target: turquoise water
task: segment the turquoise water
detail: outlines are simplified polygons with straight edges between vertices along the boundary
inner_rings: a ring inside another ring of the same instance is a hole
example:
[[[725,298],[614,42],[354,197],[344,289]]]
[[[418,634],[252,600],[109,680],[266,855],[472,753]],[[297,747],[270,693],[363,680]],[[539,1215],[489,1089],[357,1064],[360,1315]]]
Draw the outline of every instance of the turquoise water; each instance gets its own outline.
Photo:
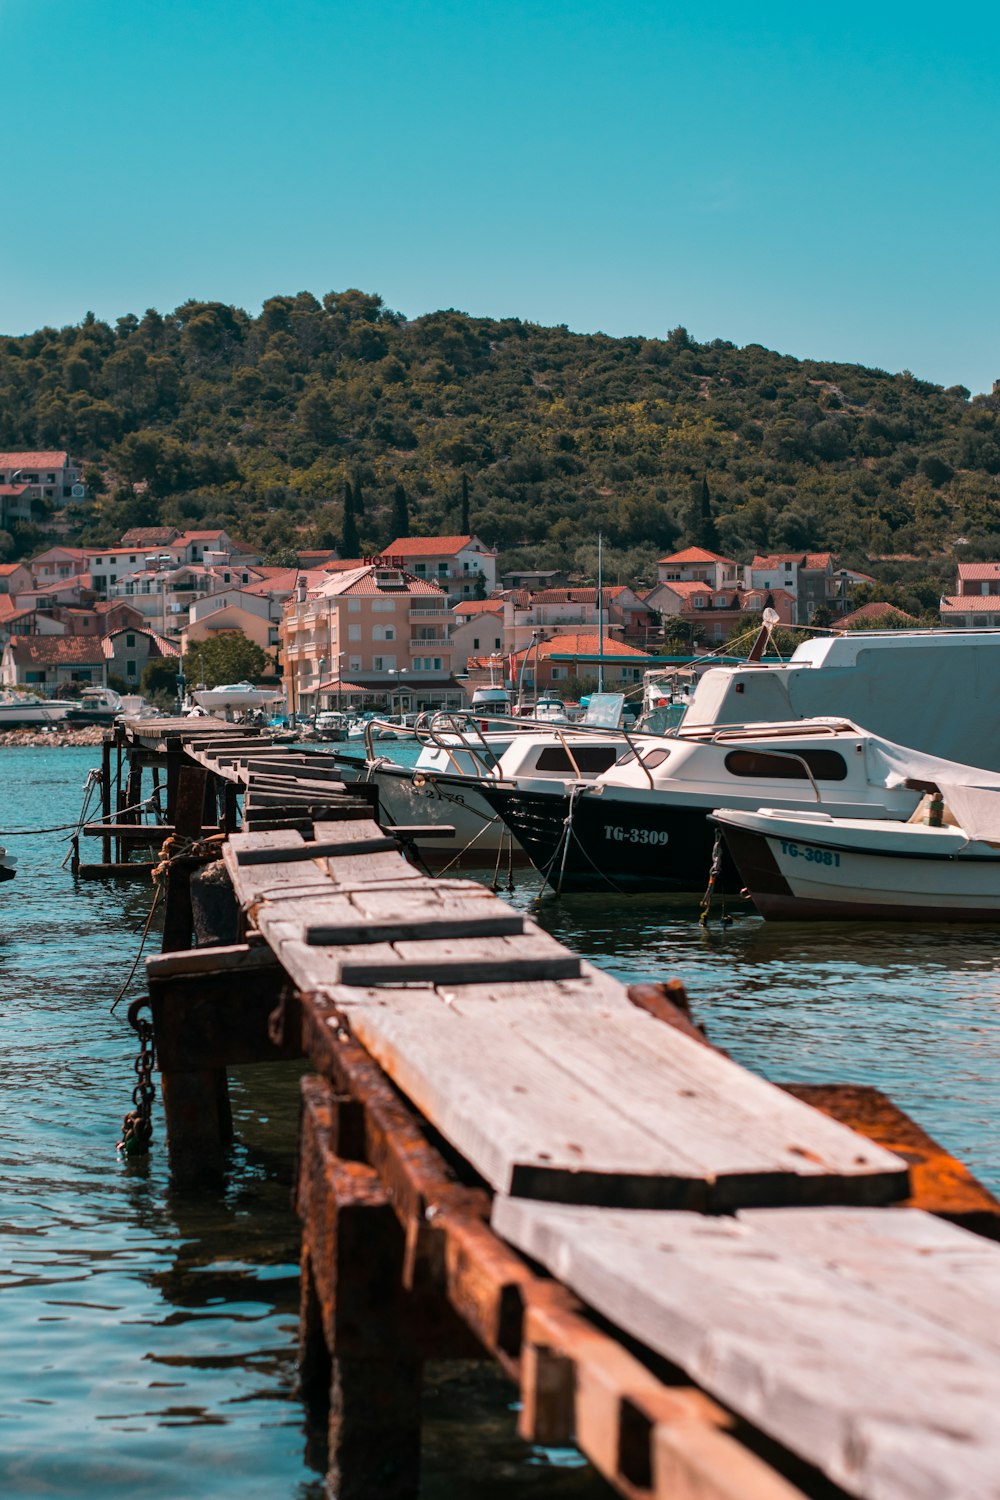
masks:
[[[0,837],[21,859],[18,878],[0,887],[0,1488],[4,1500],[34,1497],[173,1500],[185,1493],[284,1500],[321,1500],[316,1447],[295,1394],[298,1227],[289,1205],[290,1165],[296,1126],[296,1068],[237,1070],[232,1091],[239,1140],[229,1187],[223,1199],[179,1197],[170,1192],[160,1117],[150,1159],[124,1164],[114,1152],[131,1089],[135,1040],[123,1013],[108,1010],[136,952],[151,895],[146,884],[80,883],[58,868],[65,849],[57,834],[5,840],[1,830],[73,821],[95,750],[0,750]],[[751,914],[702,932],[691,909],[661,898],[535,897],[537,879],[529,871],[511,897],[559,937],[623,978],[682,978],[714,1041],[775,1079],[875,1082],[1000,1191],[1000,988],[998,936],[990,929],[767,928]],[[586,1471],[516,1441],[511,1389],[490,1368],[442,1367],[429,1380],[425,1496],[456,1500],[474,1485],[484,1500],[533,1495],[579,1500],[609,1493]]]

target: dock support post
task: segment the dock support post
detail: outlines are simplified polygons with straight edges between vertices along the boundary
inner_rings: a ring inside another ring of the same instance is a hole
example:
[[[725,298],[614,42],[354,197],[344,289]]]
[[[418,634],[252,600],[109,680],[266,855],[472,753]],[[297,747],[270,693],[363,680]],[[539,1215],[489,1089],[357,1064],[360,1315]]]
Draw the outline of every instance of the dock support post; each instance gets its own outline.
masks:
[[[328,1397],[328,1492],[339,1500],[416,1500],[419,1493],[422,1357],[409,1318],[408,1296],[402,1285],[405,1236],[376,1171],[364,1163],[343,1160],[335,1154],[336,1104],[331,1087],[320,1078],[303,1079],[303,1113],[297,1205],[303,1221],[302,1290],[300,1325],[300,1366],[303,1394],[321,1406]]]
[[[102,740],[101,795],[102,822],[106,825],[112,821],[111,808],[111,738],[106,735]],[[102,864],[111,865],[111,837],[105,834],[102,838]]]
[[[190,879],[193,868],[202,861],[181,855],[174,855],[168,874],[162,952],[185,950],[190,947],[193,924],[190,891]],[[197,840],[201,833],[207,771],[199,767],[185,766],[180,770],[175,798],[175,835],[178,840]]]

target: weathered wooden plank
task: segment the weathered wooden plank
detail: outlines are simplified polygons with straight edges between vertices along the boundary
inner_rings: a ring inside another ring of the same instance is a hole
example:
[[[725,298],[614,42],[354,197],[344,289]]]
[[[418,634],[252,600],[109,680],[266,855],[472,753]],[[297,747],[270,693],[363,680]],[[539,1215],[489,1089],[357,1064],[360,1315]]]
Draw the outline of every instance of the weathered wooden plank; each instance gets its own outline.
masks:
[[[347,839],[340,841],[325,839],[305,843],[299,848],[286,848],[278,850],[261,850],[247,849],[236,853],[237,864],[241,867],[270,864],[279,864],[319,858],[340,858],[345,856],[385,851],[399,852],[399,846],[396,840],[385,836],[366,839]]]
[[[704,1189],[680,1144],[656,1141],[601,1100],[597,1100],[533,1047],[495,1023],[471,1023],[454,1015],[433,990],[406,990],[406,1005],[378,1005],[376,991],[349,1012],[352,1032],[403,1092],[494,1188],[573,1201],[704,1202]]]
[[[276,968],[277,961],[272,951],[267,946],[259,944],[253,946],[241,944],[190,950],[150,956],[145,961],[147,976],[151,982],[182,977],[224,973],[238,974]]]
[[[869,1500],[959,1500],[1000,1495],[1000,1429],[994,1419],[1000,1384],[995,1322],[1000,1253],[995,1245],[916,1211],[756,1211],[716,1220],[683,1213],[630,1213],[535,1204],[505,1197],[494,1202],[493,1225],[504,1238],[542,1263],[613,1324],[680,1367],[721,1401],[854,1494]],[[942,1305],[938,1290],[943,1266],[951,1299]],[[966,1273],[973,1283],[964,1297],[960,1281]],[[905,1287],[892,1286],[904,1266]]]
[[[238,901],[246,907],[271,895],[287,894],[289,890],[329,890],[331,883],[328,875],[313,859],[286,865],[271,863],[250,867],[240,866],[237,855],[249,850],[267,848],[277,851],[304,847],[305,842],[300,831],[284,828],[271,831],[258,831],[233,835],[223,847],[223,858]]]
[[[555,1011],[550,1002],[521,997],[520,989],[504,998],[484,998],[471,991],[451,997],[452,1009],[465,1016],[492,1018],[528,1040],[576,1080],[620,1110],[623,1116],[664,1139],[679,1135],[711,1185],[711,1203],[717,1210],[754,1203],[882,1202],[905,1196],[909,1184],[904,1161],[814,1110],[801,1107],[784,1092],[683,1033],[664,1025],[630,1003],[620,986],[615,993],[606,989],[597,1007],[564,1006]],[[759,1175],[761,1199],[754,1200],[752,1178]]]
[[[326,947],[289,939],[282,943],[280,956],[299,988],[316,991],[334,986],[369,986],[426,983],[474,983],[478,978],[513,981],[523,978],[571,976],[579,972],[579,959],[535,928],[521,934],[503,937],[409,940]]]
[[[740,1221],[769,1234],[779,1234],[783,1249],[807,1259],[835,1266],[839,1275],[935,1323],[983,1344],[1000,1357],[1000,1247],[929,1214],[907,1208],[878,1213],[863,1209],[815,1210],[765,1212],[750,1209],[740,1214]]]
[[[524,917],[500,902],[462,898],[449,900],[431,899],[423,889],[391,897],[380,892],[382,912],[367,910],[360,899],[353,902],[357,915],[355,921],[340,924],[325,917],[307,927],[304,934],[306,943],[312,945],[374,941],[374,933],[383,941],[430,939],[463,939],[520,935],[525,929]],[[395,907],[395,915],[389,915],[389,907]]]
[[[480,889],[479,896],[488,899],[445,897],[414,883],[413,889],[376,893],[377,902],[365,902],[361,892],[354,899],[345,895],[327,895],[319,899],[282,902],[279,908],[260,912],[260,928],[270,942],[300,940],[312,946],[363,944],[411,939],[495,937],[517,935],[524,931],[524,918]]]

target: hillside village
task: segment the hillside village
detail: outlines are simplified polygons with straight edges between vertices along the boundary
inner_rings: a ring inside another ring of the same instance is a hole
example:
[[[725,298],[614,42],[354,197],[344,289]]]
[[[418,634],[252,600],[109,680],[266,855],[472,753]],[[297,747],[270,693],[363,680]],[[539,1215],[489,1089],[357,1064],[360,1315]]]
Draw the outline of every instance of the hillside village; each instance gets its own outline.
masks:
[[[261,650],[266,676],[284,683],[289,711],[305,715],[326,707],[371,705],[407,709],[463,707],[477,686],[500,681],[571,698],[593,686],[599,667],[606,686],[629,690],[657,658],[714,650],[754,628],[768,608],[783,626],[854,628],[918,622],[889,603],[870,601],[855,609],[854,592],[875,580],[845,566],[830,552],[778,552],[739,560],[696,545],[660,557],[655,586],[609,584],[600,589],[558,569],[497,573],[497,550],[476,534],[392,538],[378,555],[342,559],[334,548],[300,552],[295,566],[268,565],[254,549],[221,527],[182,531],[171,525],[129,528],[113,548],[53,544],[28,560],[0,564],[0,679],[4,687],[63,693],[98,684],[134,693],[184,680],[184,664],[201,643],[227,636],[244,639]],[[31,514],[32,500],[62,498],[80,489],[80,465],[65,451],[0,453],[0,521]],[[1000,562],[959,563],[954,593],[940,600],[940,625],[975,627],[1000,624]]]

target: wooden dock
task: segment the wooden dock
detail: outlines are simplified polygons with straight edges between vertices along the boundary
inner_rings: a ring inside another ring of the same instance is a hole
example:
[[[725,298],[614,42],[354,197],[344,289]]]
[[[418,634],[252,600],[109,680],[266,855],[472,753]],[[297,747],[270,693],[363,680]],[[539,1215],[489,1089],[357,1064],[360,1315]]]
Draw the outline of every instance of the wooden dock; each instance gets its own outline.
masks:
[[[916,1500],[1000,1496],[1000,1435],[992,1411],[999,1390],[1000,1204],[874,1089],[779,1089],[714,1050],[677,1005],[679,986],[625,987],[579,958],[480,885],[422,875],[371,806],[294,751],[205,736],[183,743],[173,819],[181,832],[236,787],[244,824],[207,851],[228,914],[227,941],[191,947],[202,894],[179,863],[164,953],[147,964],[172,1171],[179,1185],[222,1181],[231,1129],[224,1071],[231,1064],[305,1055],[315,1072],[304,1079],[297,1203],[303,1226],[300,1361],[304,1394],[328,1412],[329,1486],[340,1499],[418,1495],[420,1366],[435,1357],[495,1357],[519,1385],[522,1435],[541,1444],[575,1443],[628,1500],[789,1500],[796,1496]]]

